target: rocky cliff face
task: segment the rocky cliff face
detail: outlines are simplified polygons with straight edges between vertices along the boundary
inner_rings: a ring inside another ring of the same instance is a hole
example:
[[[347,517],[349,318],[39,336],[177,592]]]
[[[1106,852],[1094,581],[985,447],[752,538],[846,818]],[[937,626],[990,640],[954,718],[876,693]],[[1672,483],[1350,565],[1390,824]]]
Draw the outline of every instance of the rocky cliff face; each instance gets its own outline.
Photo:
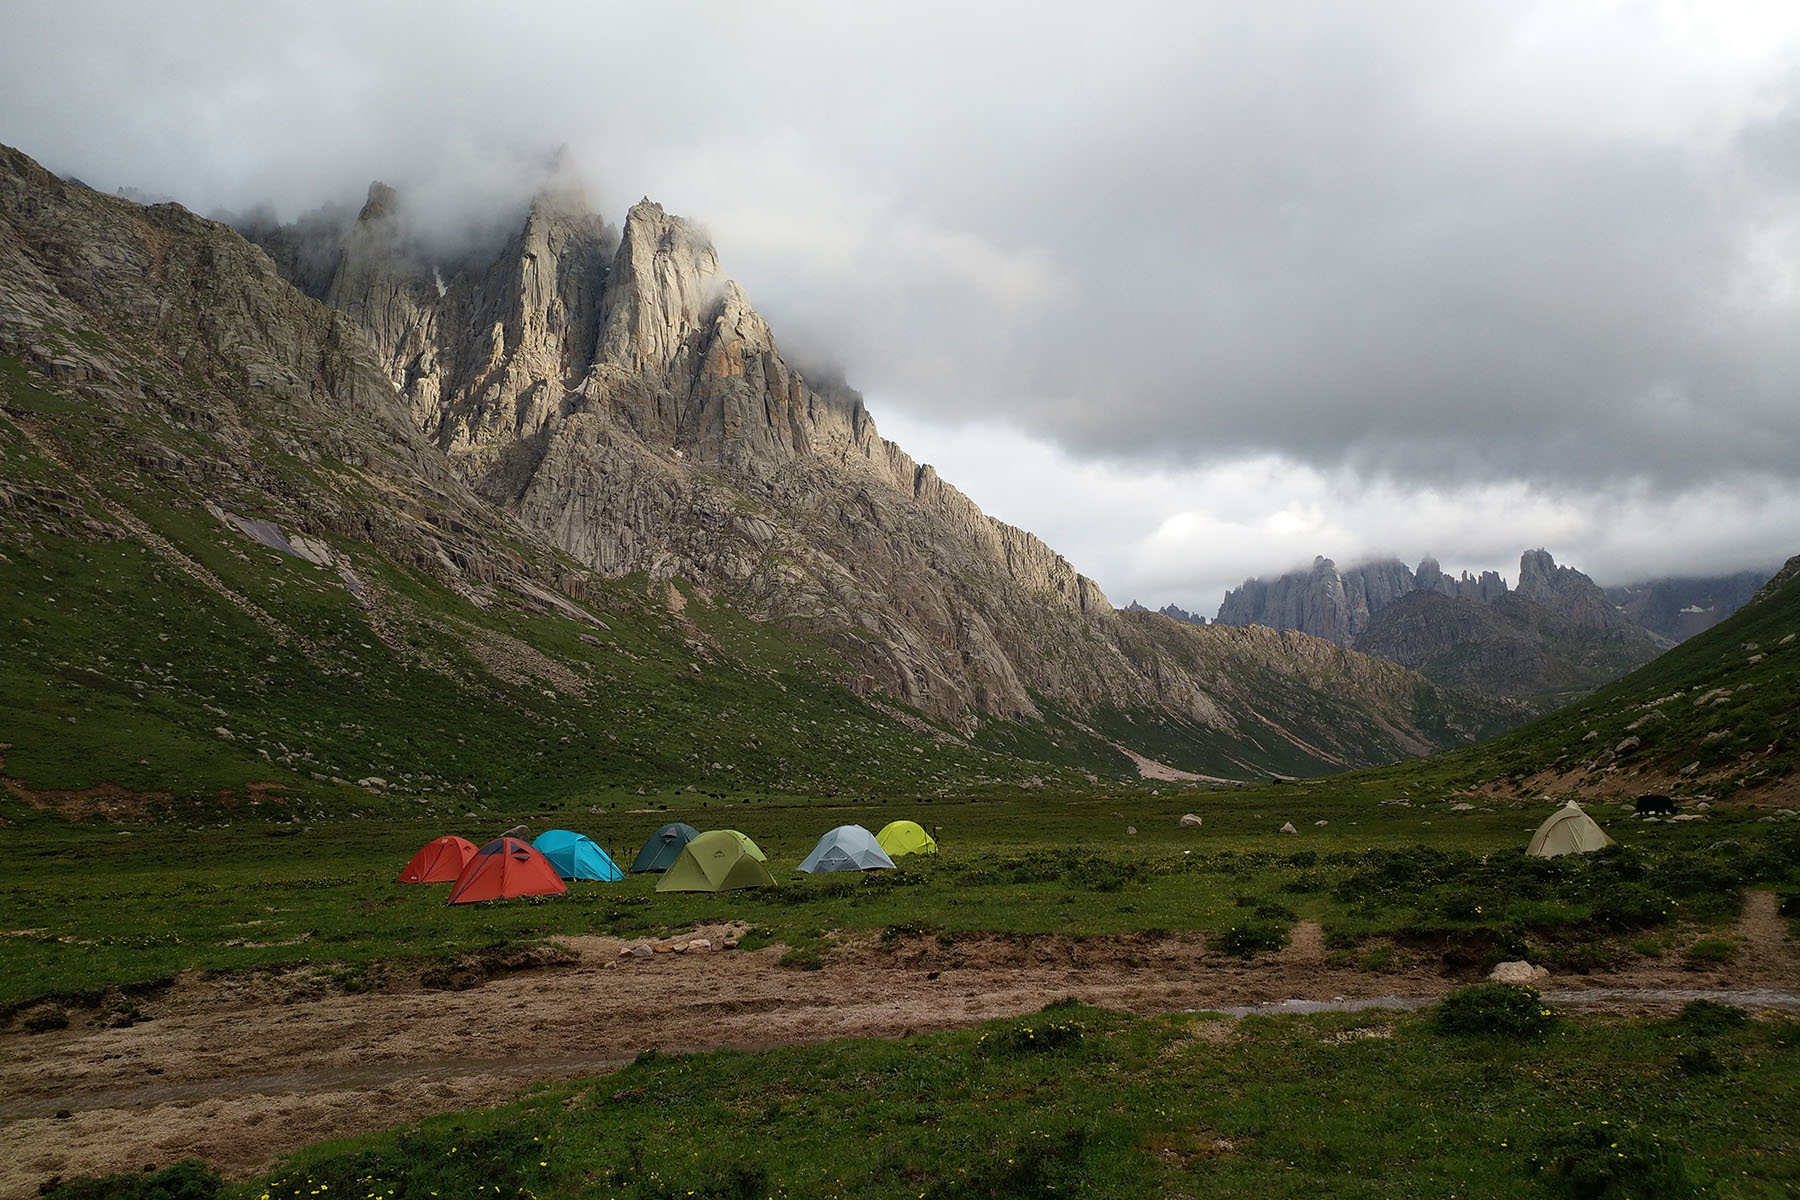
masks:
[[[1310,574],[1290,574],[1272,581],[1252,580],[1226,596],[1219,622],[1293,628],[1420,670],[1447,685],[1496,695],[1550,702],[1597,686],[1648,660],[1670,643],[1633,622],[1584,573],[1557,565],[1549,553],[1539,548],[1522,554],[1518,588],[1512,591],[1495,571],[1452,578],[1429,556],[1412,572],[1396,560],[1368,564],[1340,574],[1329,559],[1317,559]]]
[[[1575,569],[1558,565],[1545,549],[1528,550],[1521,556],[1517,593],[1580,628],[1592,630],[1623,628],[1633,624],[1589,577]]]
[[[1271,580],[1251,579],[1225,596],[1215,622],[1233,625],[1265,625],[1280,629],[1296,629],[1349,647],[1368,626],[1377,612],[1415,591],[1422,590],[1489,603],[1507,590],[1505,583],[1496,573],[1484,571],[1477,580],[1465,572],[1460,579],[1449,577],[1429,555],[1414,571],[1396,559],[1373,562],[1341,572],[1330,558],[1316,558],[1311,572],[1286,574]]]
[[[1488,604],[1420,589],[1383,610],[1354,642],[1356,650],[1410,667],[1444,685],[1518,699],[1544,710],[1607,683],[1656,656],[1666,645],[1647,631],[1625,624],[1597,630],[1564,617],[1513,591]]]
[[[840,384],[812,384],[784,359],[767,323],[721,270],[714,247],[690,224],[647,200],[633,206],[618,234],[586,209],[585,198],[568,186],[539,193],[517,230],[498,242],[447,257],[410,226],[402,198],[378,183],[342,244],[333,277],[321,297],[360,324],[419,426],[478,492],[598,572],[688,579],[725,594],[757,614],[827,636],[855,660],[868,686],[936,714],[1035,714],[1033,692],[1081,703],[1130,692],[1129,673],[1103,639],[1078,667],[1045,647],[1091,645],[1083,630],[1110,619],[1112,609],[1098,587],[1034,537],[986,517],[966,497],[881,437],[858,396]],[[299,240],[295,232],[260,231],[280,251]]]
[[[1683,641],[1713,626],[1742,608],[1770,576],[1764,571],[1749,571],[1721,577],[1659,579],[1606,589],[1607,598],[1636,623],[1674,641]]]

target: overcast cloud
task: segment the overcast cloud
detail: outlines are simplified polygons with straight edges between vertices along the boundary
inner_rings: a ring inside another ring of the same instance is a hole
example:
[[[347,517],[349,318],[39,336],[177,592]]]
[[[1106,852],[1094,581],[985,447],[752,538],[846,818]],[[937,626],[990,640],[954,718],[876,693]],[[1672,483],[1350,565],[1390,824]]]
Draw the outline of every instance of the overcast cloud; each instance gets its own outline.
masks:
[[[1540,544],[1604,582],[1777,564],[1800,545],[1800,7],[1759,2],[1317,3],[1014,4],[602,4],[136,3],[12,0],[0,57],[0,139],[96,186],[171,195],[201,212],[271,201],[288,217],[386,178],[452,221],[514,196],[545,152],[567,143],[610,219],[643,194],[701,222],[789,350],[840,362],[886,432],[1002,518],[1033,530],[1123,601],[1214,611],[1224,586],[1327,554],[1346,565],[1380,553],[1514,575],[1519,550]]]

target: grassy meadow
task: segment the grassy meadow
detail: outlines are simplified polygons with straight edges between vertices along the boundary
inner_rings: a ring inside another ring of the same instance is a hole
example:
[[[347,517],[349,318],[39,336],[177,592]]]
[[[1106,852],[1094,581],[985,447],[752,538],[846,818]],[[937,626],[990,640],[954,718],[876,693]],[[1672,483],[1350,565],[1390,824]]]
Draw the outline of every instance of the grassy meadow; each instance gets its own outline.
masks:
[[[1470,797],[1435,786],[1429,762],[1362,775],[1253,789],[1123,788],[1080,794],[1002,791],[953,801],[844,803],[792,797],[721,798],[690,791],[623,795],[578,808],[482,811],[478,817],[392,816],[312,823],[244,819],[192,826],[65,821],[10,800],[1,802],[0,850],[10,867],[1,880],[0,1011],[15,1014],[36,1003],[91,1000],[110,988],[152,986],[185,969],[235,970],[304,965],[326,971],[353,989],[367,985],[370,966],[445,967],[469,956],[532,945],[553,934],[658,935],[731,918],[807,954],[827,953],[833,931],[1097,935],[1148,931],[1236,934],[1246,952],[1280,945],[1295,920],[1318,920],[1344,963],[1446,956],[1467,972],[1516,956],[1579,970],[1642,955],[1680,954],[1695,937],[1735,916],[1740,889],[1754,884],[1800,895],[1800,822],[1764,820],[1764,810],[1722,806],[1695,823],[1642,822],[1607,804],[1592,807],[1621,845],[1600,854],[1557,860],[1527,859],[1521,849],[1554,802]],[[671,819],[747,832],[767,854],[779,887],[708,895],[655,893],[653,875],[613,884],[574,883],[565,897],[444,908],[448,886],[393,882],[414,849],[436,835],[458,832],[479,844],[517,822],[587,833],[625,866],[654,828]],[[897,872],[811,877],[793,872],[820,834],[839,824],[879,825],[902,817],[937,831],[942,853],[903,859]],[[1201,828],[1178,826],[1184,812],[1202,816]]]
[[[1692,822],[1642,821],[1605,800],[1586,805],[1620,845],[1593,855],[1538,861],[1521,853],[1531,830],[1561,802],[1495,769],[1518,749],[1579,734],[1541,724],[1476,750],[1333,778],[1234,789],[1168,784],[969,788],[957,797],[860,798],[627,786],[539,804],[373,801],[359,818],[206,805],[185,821],[69,819],[1,797],[0,1008],[12,1029],[53,1029],[80,1008],[109,1023],[134,1020],[135,998],[185,970],[283,972],[298,996],[323,990],[469,986],[555,933],[658,936],[717,919],[749,922],[754,944],[785,943],[793,970],[820,965],[844,930],[879,937],[1197,932],[1211,952],[1251,957],[1278,947],[1299,919],[1322,923],[1332,965],[1380,974],[1421,963],[1473,982],[1497,960],[1523,957],[1568,972],[1660,961],[1726,963],[1744,888],[1775,889],[1788,916],[1800,915],[1800,822],[1734,797]],[[262,1178],[224,1184],[199,1164],[61,1186],[63,1199],[504,1196],[734,1197],[1215,1196],[1785,1196],[1800,1188],[1800,1033],[1793,1017],[1698,1006],[1663,1020],[1554,1014],[1527,993],[1477,995],[1474,1021],[1446,1022],[1449,1003],[1422,1012],[1140,1019],[1071,1005],[965,1032],[743,1052],[651,1056],[597,1080],[535,1087],[505,1105],[302,1151]],[[420,843],[446,832],[483,840],[516,823],[586,832],[626,865],[645,836],[672,819],[748,832],[768,854],[779,887],[714,895],[656,894],[653,877],[573,885],[566,897],[444,908],[447,885],[400,885],[393,878]],[[827,828],[908,818],[936,832],[943,851],[884,874],[806,878],[792,869]],[[1602,697],[1604,719],[1641,703]]]

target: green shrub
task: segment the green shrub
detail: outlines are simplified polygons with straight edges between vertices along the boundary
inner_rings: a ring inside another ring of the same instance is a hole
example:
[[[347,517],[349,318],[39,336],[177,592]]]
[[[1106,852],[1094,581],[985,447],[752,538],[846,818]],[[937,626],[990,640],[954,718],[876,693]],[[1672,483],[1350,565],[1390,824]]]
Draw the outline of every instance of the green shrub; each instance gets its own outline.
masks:
[[[1554,1026],[1558,1018],[1557,1011],[1544,1002],[1536,989],[1518,984],[1493,983],[1472,986],[1454,993],[1439,1004],[1433,1018],[1433,1027],[1438,1033],[1453,1036],[1496,1036],[1522,1040],[1541,1036]]]
[[[1085,1037],[1086,1027],[1081,1022],[1053,1017],[1040,1013],[1038,1017],[1022,1021],[1002,1031],[983,1033],[976,1044],[983,1053],[1015,1055],[1051,1052],[1079,1045]]]
[[[1681,1032],[1700,1037],[1713,1037],[1740,1029],[1749,1023],[1749,1015],[1743,1010],[1734,1006],[1705,999],[1696,999],[1685,1004],[1672,1022]]]
[[[222,1185],[221,1176],[197,1160],[185,1160],[155,1173],[128,1173],[76,1181],[52,1187],[41,1193],[50,1200],[211,1200],[218,1195]]]
[[[1722,1074],[1726,1068],[1725,1062],[1711,1045],[1700,1045],[1683,1050],[1675,1056],[1674,1073],[1687,1078]]]
[[[1247,919],[1239,921],[1212,935],[1209,942],[1223,953],[1240,957],[1249,958],[1260,952],[1278,950],[1289,942],[1288,928],[1283,924],[1259,919]]]
[[[1738,947],[1735,942],[1728,938],[1699,938],[1686,952],[1687,961],[1693,965],[1715,965],[1728,963],[1736,957]]]
[[[1658,895],[1645,885],[1636,883],[1618,886],[1596,900],[1593,907],[1593,918],[1599,925],[1612,930],[1623,931],[1647,928],[1663,923],[1668,915],[1668,906],[1664,897]]]
[[[1076,1128],[1036,1137],[1022,1137],[973,1158],[963,1178],[932,1180],[919,1194],[926,1200],[975,1200],[992,1197],[1049,1197],[1088,1194],[1092,1182],[1086,1178],[1090,1136],[1086,1129]]]
[[[1097,855],[1084,855],[1074,859],[1063,874],[1065,880],[1069,885],[1099,892],[1112,892],[1118,890],[1125,884],[1141,877],[1144,872],[1143,863],[1126,860],[1117,860]]]
[[[1453,890],[1445,894],[1440,903],[1440,911],[1448,919],[1463,921],[1491,921],[1501,916],[1505,906],[1505,899],[1494,889],[1465,887]]]
[[[1664,1144],[1658,1137],[1637,1127],[1616,1126],[1604,1121],[1598,1124],[1584,1124],[1546,1142],[1533,1160],[1553,1194],[1584,1200],[1676,1200],[1701,1194],[1704,1182],[1678,1151]]]
[[[1397,968],[1396,957],[1393,947],[1381,944],[1369,950],[1362,958],[1359,965],[1361,970],[1377,973],[1386,972]]]
[[[777,961],[778,966],[789,969],[811,971],[822,970],[824,963],[823,953],[816,944],[789,949]]]
[[[49,1008],[39,1010],[26,1017],[22,1022],[22,1027],[29,1033],[39,1033],[68,1028],[70,1021],[70,1017],[67,1011],[61,1008]]]

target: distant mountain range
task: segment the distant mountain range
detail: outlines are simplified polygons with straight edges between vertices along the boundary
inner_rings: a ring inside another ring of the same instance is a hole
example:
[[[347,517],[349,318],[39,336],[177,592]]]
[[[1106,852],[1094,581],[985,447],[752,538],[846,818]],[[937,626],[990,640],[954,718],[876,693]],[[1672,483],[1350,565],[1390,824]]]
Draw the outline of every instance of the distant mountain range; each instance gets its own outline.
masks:
[[[1452,579],[1429,556],[1414,570],[1397,560],[1381,560],[1342,571],[1328,558],[1317,558],[1311,570],[1268,579],[1251,579],[1225,596],[1215,623],[1296,629],[1418,670],[1439,683],[1550,707],[1617,677],[1682,639],[1718,622],[1744,604],[1768,575],[1748,572],[1718,579],[1656,581],[1606,593],[1578,570],[1556,564],[1549,552],[1539,549],[1522,554],[1515,589],[1493,570]]]
[[[1640,625],[1679,643],[1713,626],[1743,607],[1770,576],[1768,572],[1747,571],[1720,577],[1662,579],[1606,588],[1607,598]]]

